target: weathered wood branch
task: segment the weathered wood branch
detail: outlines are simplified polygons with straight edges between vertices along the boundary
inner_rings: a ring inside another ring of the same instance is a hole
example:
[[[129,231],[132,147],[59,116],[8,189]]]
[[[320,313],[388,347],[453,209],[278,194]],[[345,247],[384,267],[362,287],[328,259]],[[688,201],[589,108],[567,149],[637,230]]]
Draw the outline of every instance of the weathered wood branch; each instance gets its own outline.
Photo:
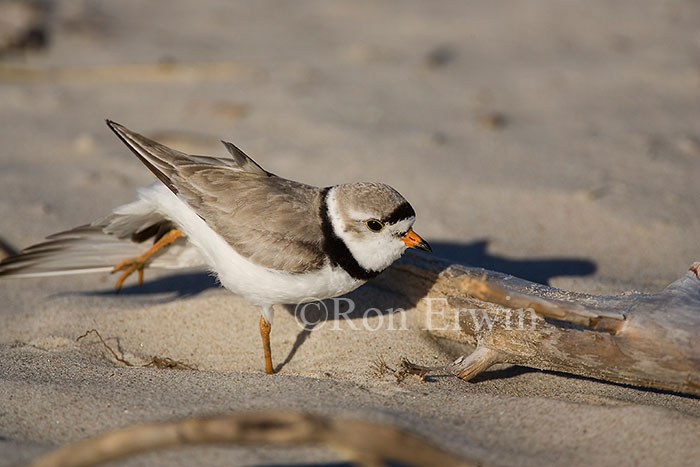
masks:
[[[69,467],[90,466],[152,450],[184,445],[220,443],[240,445],[295,446],[312,444],[325,445],[338,451],[363,465],[383,465],[388,461],[397,461],[404,465],[476,466],[476,464],[453,456],[414,435],[392,427],[359,421],[292,412],[251,412],[207,417],[197,417],[173,421],[132,426],[95,437],[69,444],[36,459],[30,465],[34,467]]]
[[[700,263],[694,263],[687,274],[657,294],[629,293],[616,296],[599,296],[569,292],[533,283],[504,274],[452,264],[444,260],[409,254],[379,279],[382,286],[406,296],[421,312],[425,329],[432,334],[476,346],[474,353],[453,363],[448,369],[456,375],[469,380],[495,363],[508,363],[546,370],[553,370],[615,382],[700,395]]]

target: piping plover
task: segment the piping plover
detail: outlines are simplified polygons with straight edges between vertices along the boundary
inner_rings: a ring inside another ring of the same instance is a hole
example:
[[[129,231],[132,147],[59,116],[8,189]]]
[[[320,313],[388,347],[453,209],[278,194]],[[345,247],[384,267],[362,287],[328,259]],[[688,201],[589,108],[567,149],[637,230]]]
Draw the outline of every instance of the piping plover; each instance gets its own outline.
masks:
[[[114,288],[119,289],[130,274],[137,271],[141,284],[145,267],[178,268],[204,264],[213,272],[223,286],[261,308],[260,326],[267,374],[273,372],[269,337],[275,304],[299,304],[308,298],[323,299],[342,295],[355,289],[387,268],[409,247],[430,251],[429,245],[411,229],[416,216],[413,207],[394,189],[382,183],[353,183],[321,188],[278,177],[266,171],[233,144],[223,142],[231,158],[189,155],[169,148],[108,120],[108,126],[161,182],[140,190],[137,201],[116,208],[107,216],[90,224],[49,236],[46,240],[0,262],[0,277],[32,277],[105,271],[122,272]],[[154,242],[150,247],[143,247],[146,240]]]

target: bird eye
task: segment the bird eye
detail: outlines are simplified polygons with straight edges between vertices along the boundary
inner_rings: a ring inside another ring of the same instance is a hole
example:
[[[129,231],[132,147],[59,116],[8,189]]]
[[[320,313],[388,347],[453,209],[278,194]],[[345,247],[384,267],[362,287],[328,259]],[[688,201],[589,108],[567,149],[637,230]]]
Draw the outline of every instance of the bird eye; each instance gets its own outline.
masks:
[[[380,221],[375,219],[370,219],[365,222],[365,223],[368,228],[369,229],[374,232],[378,232],[382,230],[384,228],[384,224]]]

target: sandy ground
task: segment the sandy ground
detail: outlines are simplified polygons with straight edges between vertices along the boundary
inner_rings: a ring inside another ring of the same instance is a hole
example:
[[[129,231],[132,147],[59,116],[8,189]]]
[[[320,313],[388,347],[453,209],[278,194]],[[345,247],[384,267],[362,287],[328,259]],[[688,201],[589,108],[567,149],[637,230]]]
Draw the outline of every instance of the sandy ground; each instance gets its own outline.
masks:
[[[431,242],[437,255],[571,290],[599,293],[657,290],[681,276],[700,255],[700,9],[695,1],[384,2],[66,1],[54,5],[47,49],[2,57],[0,64],[0,239],[10,247],[21,248],[51,233],[100,218],[112,207],[133,199],[136,188],[153,182],[152,176],[103,125],[107,117],[185,151],[224,155],[219,139],[232,140],[274,173],[318,185],[377,179],[393,185],[412,202],[419,216],[415,229]],[[425,364],[446,363],[460,351],[418,330],[414,309],[398,313],[408,324],[404,330],[389,330],[387,313],[368,322],[377,332],[344,320],[336,328],[327,322],[304,334],[289,310],[278,310],[273,331],[273,354],[282,371],[274,377],[263,375],[256,310],[220,287],[204,272],[162,273],[147,271],[147,283],[138,288],[131,279],[120,296],[112,293],[113,276],[85,276],[0,282],[0,465],[14,465],[61,444],[129,424],[191,415],[263,408],[296,409],[382,421],[413,430],[449,450],[490,465],[693,465],[700,456],[700,403],[698,399],[519,368],[494,371],[470,384],[446,377],[427,382],[373,376],[369,365],[380,354],[392,365],[403,355]],[[118,465],[216,465],[337,461],[334,453],[316,448],[281,450],[210,447],[151,454]],[[145,364],[154,356],[170,357],[197,367],[198,371],[126,367],[113,360],[93,335],[76,343],[76,338],[93,327],[130,362]],[[349,295],[359,308],[393,309],[403,300],[370,284]],[[19,79],[13,69],[18,64],[33,70]]]

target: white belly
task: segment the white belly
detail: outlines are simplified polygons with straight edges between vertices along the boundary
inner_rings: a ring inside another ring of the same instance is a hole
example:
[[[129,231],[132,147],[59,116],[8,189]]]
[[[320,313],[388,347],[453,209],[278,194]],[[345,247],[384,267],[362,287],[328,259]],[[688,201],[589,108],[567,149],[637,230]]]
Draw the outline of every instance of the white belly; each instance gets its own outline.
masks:
[[[201,255],[203,260],[216,275],[223,286],[235,293],[244,297],[253,304],[263,306],[278,304],[293,304],[339,296],[355,289],[365,282],[350,277],[342,268],[333,267],[329,264],[317,271],[301,274],[291,274],[256,265],[240,255],[218,234],[214,231],[191,209],[165,186],[160,184],[139,190],[139,197],[156,205],[163,216],[171,220],[187,235],[188,239]]]

